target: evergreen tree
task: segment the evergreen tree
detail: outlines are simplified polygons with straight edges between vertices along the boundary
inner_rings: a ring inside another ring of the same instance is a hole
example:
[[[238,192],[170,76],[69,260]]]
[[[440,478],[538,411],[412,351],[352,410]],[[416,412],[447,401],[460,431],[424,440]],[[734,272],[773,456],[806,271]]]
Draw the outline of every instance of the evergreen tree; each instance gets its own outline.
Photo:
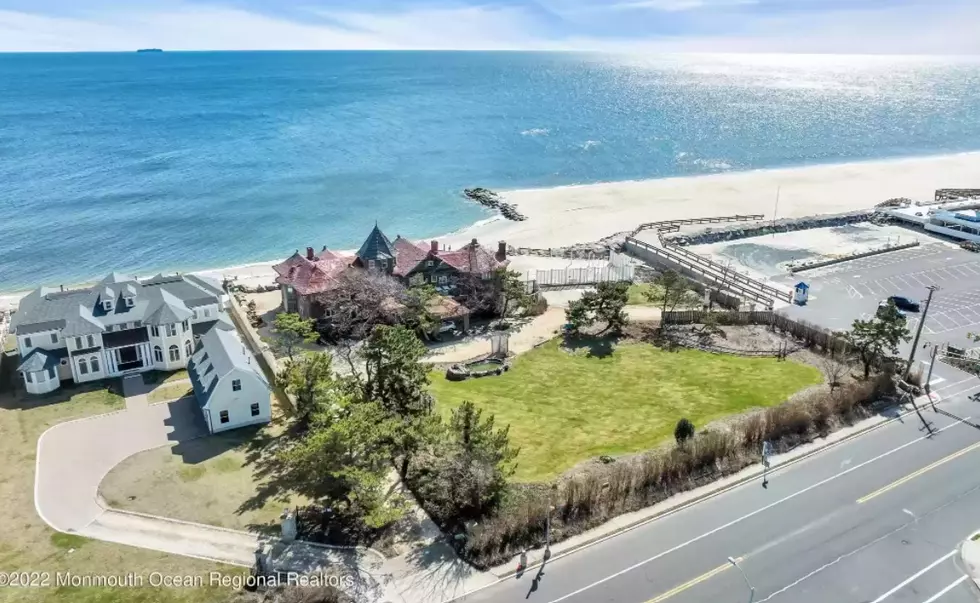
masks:
[[[901,342],[906,342],[911,339],[906,317],[897,308],[893,302],[889,301],[886,305],[880,307],[875,317],[870,320],[854,320],[851,331],[844,334],[844,338],[849,342],[856,351],[863,365],[865,379],[869,376],[872,364],[878,359],[882,358],[887,354],[895,355],[899,352],[898,347]]]
[[[305,343],[311,343],[317,340],[318,336],[312,320],[305,320],[295,313],[281,313],[275,317],[273,333],[276,348],[287,355],[288,359],[293,359],[298,347]]]

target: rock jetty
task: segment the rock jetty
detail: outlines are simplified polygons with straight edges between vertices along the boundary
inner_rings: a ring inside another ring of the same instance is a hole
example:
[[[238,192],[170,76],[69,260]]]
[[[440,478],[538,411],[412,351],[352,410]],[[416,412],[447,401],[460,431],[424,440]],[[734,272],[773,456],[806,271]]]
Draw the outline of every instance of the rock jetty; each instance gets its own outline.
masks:
[[[468,198],[484,206],[498,211],[504,218],[514,221],[523,221],[528,219],[518,211],[515,205],[502,201],[496,192],[480,187],[464,190],[464,195]]]
[[[706,244],[752,237],[817,228],[840,226],[864,222],[878,222],[882,218],[873,211],[861,211],[776,220],[775,222],[757,223],[750,226],[742,224],[719,228],[715,227],[705,229],[699,232],[682,234],[666,234],[661,238],[665,244],[682,246]]]

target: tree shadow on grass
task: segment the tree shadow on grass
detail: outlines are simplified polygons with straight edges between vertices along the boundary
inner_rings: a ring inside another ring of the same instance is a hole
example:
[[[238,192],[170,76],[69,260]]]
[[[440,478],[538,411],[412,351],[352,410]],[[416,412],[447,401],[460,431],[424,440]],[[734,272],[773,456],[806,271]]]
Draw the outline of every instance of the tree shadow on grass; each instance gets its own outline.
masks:
[[[257,430],[245,443],[245,465],[251,469],[256,487],[256,493],[238,507],[237,514],[261,509],[271,502],[279,502],[285,505],[289,500],[289,493],[297,491],[298,485],[279,456],[280,450],[290,442],[289,434],[273,434],[268,430]]]
[[[584,350],[586,357],[593,358],[605,358],[611,356],[614,352],[614,348],[621,338],[619,335],[609,334],[569,333],[563,336],[563,347],[573,353],[578,353]]]

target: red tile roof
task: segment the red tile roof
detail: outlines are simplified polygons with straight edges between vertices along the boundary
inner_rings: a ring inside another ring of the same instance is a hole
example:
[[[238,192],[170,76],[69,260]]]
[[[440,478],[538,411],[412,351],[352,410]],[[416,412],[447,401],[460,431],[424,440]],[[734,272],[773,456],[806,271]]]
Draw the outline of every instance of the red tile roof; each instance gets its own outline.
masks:
[[[429,244],[425,243],[416,244],[399,236],[394,242],[393,246],[396,252],[396,262],[393,274],[401,277],[405,276],[410,272],[422,261],[428,256]]]
[[[312,261],[301,255],[297,252],[284,262],[272,267],[280,276],[276,278],[277,283],[292,286],[300,295],[306,295],[328,291],[341,273],[348,268],[353,260],[353,256],[342,256],[324,249],[319,256],[315,256]]]
[[[433,245],[429,242],[414,243],[399,236],[391,245],[395,252],[395,264],[393,275],[397,277],[405,277],[418,267],[421,262],[428,260],[440,260],[461,272],[468,273],[484,274],[507,265],[508,261],[499,262],[492,253],[474,241],[454,251],[432,250]],[[280,264],[273,267],[278,274],[277,283],[292,286],[300,295],[306,295],[325,292],[331,289],[338,276],[353,265],[357,256],[337,254],[324,248],[311,259],[297,252]]]

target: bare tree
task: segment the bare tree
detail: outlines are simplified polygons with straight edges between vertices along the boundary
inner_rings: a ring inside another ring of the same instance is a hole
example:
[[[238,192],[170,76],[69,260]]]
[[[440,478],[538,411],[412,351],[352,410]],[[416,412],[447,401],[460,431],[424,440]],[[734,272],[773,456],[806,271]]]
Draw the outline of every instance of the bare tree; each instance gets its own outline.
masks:
[[[841,381],[848,370],[848,364],[840,358],[836,356],[827,355],[820,358],[819,363],[821,369],[827,378],[828,384],[832,391],[841,385]]]
[[[314,297],[324,310],[324,329],[326,337],[336,343],[338,356],[344,360],[355,379],[360,376],[354,350],[358,342],[366,338],[377,325],[393,325],[402,322],[407,290],[399,281],[383,273],[366,270],[349,269],[339,275],[329,290]]]

